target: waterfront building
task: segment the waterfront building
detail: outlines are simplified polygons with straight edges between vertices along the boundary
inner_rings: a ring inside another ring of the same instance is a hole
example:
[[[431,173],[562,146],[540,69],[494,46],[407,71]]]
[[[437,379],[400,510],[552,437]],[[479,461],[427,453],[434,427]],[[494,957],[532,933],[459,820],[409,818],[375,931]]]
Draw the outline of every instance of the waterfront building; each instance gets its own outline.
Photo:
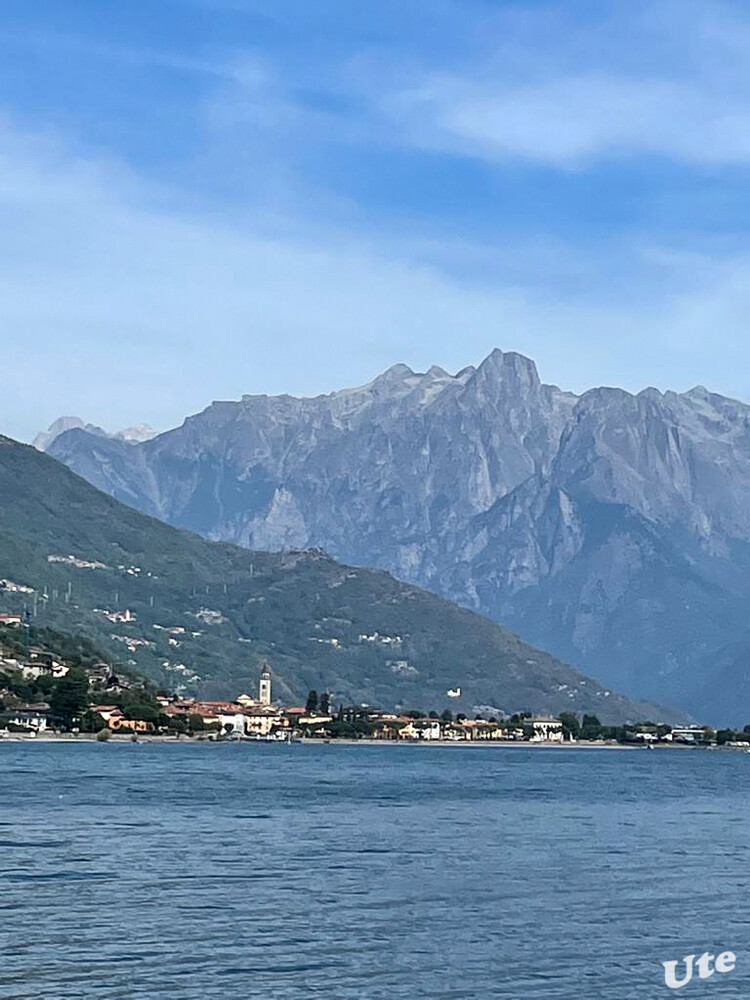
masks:
[[[229,711],[223,710],[219,712],[218,717],[221,731],[242,736],[246,735],[246,717],[243,711],[239,709],[235,711]]]
[[[564,737],[562,722],[558,719],[548,716],[533,717],[530,721],[531,733],[530,742],[563,742]]]
[[[243,713],[245,721],[245,731],[248,735],[267,736],[276,730],[289,727],[289,721],[281,712],[269,707],[254,707],[246,709]]]
[[[671,740],[676,742],[695,743],[706,742],[709,738],[709,734],[704,727],[696,726],[688,726],[684,727],[678,727],[672,728],[670,736]]]
[[[46,730],[48,723],[50,707],[47,703],[26,704],[9,710],[2,716],[2,725],[6,726],[10,724],[37,732],[42,732]]]
[[[440,740],[442,735],[441,730],[441,723],[439,719],[427,719],[417,720],[412,723],[412,727],[414,730],[417,738],[421,740]]]
[[[108,726],[113,715],[117,713],[121,719],[123,717],[121,712],[116,705],[110,704],[103,704],[99,705],[92,705],[90,710],[94,713],[100,715],[104,722]],[[109,728],[114,728],[110,726]]]

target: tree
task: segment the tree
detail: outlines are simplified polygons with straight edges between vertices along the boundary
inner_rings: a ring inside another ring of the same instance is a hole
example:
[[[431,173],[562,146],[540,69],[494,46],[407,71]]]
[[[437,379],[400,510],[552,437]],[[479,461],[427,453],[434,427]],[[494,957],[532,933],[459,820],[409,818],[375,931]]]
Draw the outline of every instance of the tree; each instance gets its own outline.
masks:
[[[737,733],[730,729],[722,729],[717,731],[716,736],[718,746],[722,746],[737,739]]]
[[[602,734],[602,726],[598,718],[594,715],[590,715],[584,714],[581,726],[581,735],[584,740],[595,740],[600,738]]]
[[[330,714],[330,695],[328,692],[324,692],[320,695],[319,704],[319,709],[320,713],[326,715]]]
[[[453,721],[453,715],[451,711],[446,708],[441,714],[440,719],[445,722],[449,723]]]
[[[315,689],[309,691],[306,704],[306,712],[308,715],[313,714],[318,710],[318,693]]]
[[[193,713],[188,716],[188,728],[190,732],[202,732],[206,727],[205,721],[201,715],[197,713]]]
[[[367,719],[356,719],[354,720],[337,720],[331,723],[327,728],[331,737],[336,738],[356,739],[368,737],[373,734],[373,726]]]
[[[581,728],[577,715],[569,712],[561,712],[559,718],[562,724],[564,736],[569,739],[577,740],[580,734]]]
[[[51,693],[49,703],[52,714],[56,721],[66,728],[70,728],[73,724],[87,709],[89,685],[85,673],[77,671],[71,671],[64,677],[59,679]]]
[[[134,702],[122,706],[123,713],[126,719],[131,720],[136,720],[156,724],[159,718],[159,713],[158,708],[151,704],[146,702]]]
[[[158,727],[162,729],[174,730],[177,734],[187,732],[188,724],[185,718],[177,715],[171,716],[164,714],[159,717]]]
[[[102,716],[98,713],[88,710],[81,715],[80,724],[80,728],[82,732],[91,733],[97,733],[106,728],[106,723]]]

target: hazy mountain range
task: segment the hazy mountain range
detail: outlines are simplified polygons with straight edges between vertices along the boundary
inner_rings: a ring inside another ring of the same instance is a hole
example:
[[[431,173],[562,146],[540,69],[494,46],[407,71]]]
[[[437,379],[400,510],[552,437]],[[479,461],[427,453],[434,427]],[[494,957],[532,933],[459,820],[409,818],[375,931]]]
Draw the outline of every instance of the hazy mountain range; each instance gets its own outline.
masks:
[[[37,434],[32,445],[39,450],[46,451],[61,434],[72,429],[81,429],[98,437],[109,437],[131,443],[142,443],[151,439],[156,436],[158,432],[147,424],[140,423],[111,434],[96,425],[84,422],[81,418],[74,416],[63,416],[53,422],[48,429]]]
[[[648,389],[636,395],[614,388],[597,388],[578,396],[541,383],[532,360],[496,350],[479,365],[452,375],[435,366],[423,374],[398,364],[364,387],[313,398],[247,396],[236,402],[216,402],[178,428],[137,444],[102,437],[84,429],[67,430],[52,441],[48,450],[92,483],[138,509],[209,537],[264,550],[317,546],[345,562],[384,569],[503,622],[529,640],[632,695],[680,705],[703,717],[739,722],[750,721],[750,406],[698,388],[683,394]]]
[[[384,573],[341,565],[320,551],[265,553],[208,541],[145,516],[97,490],[52,458],[0,436],[0,612],[33,611],[32,623],[93,640],[119,663],[127,662],[159,684],[197,694],[235,697],[242,690],[256,691],[262,660],[271,662],[276,696],[288,704],[300,703],[311,688],[330,691],[335,702],[493,714],[516,711],[557,712],[565,710],[596,713],[602,720],[614,722],[650,718],[677,721],[681,714],[632,701],[586,677],[553,656],[533,648],[492,621]]]

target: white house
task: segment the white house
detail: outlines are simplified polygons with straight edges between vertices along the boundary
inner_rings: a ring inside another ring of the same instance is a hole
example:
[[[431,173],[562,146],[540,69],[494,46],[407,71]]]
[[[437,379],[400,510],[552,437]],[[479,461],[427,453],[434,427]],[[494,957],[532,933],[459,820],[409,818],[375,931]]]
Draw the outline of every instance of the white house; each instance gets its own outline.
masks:
[[[562,722],[558,719],[546,716],[531,718],[532,734],[529,741],[534,742],[563,742],[564,735]]]
[[[46,730],[48,723],[49,710],[50,706],[46,702],[21,706],[4,713],[4,723],[28,728],[41,733]]]
[[[246,721],[245,716],[241,710],[236,712],[218,712],[218,718],[222,731],[229,732],[242,736],[246,735]]]

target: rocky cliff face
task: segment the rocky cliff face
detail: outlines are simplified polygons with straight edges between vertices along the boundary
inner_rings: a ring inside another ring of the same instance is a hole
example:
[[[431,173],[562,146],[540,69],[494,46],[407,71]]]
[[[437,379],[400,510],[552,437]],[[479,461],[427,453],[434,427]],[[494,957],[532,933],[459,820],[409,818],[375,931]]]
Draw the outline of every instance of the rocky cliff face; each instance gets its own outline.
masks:
[[[495,350],[481,365],[451,376],[437,367],[421,375],[399,364],[366,386],[312,399],[261,396],[214,404],[181,427],[141,444],[123,444],[75,428],[55,438],[49,450],[91,482],[137,508],[210,537],[262,549],[317,546],[348,562],[384,568],[507,623],[529,639],[573,661],[605,681],[638,696],[665,700],[733,721],[750,721],[746,612],[750,595],[750,407],[699,388],[685,394],[647,390],[635,396],[616,389],[597,389],[577,397],[541,383],[531,360]]]

